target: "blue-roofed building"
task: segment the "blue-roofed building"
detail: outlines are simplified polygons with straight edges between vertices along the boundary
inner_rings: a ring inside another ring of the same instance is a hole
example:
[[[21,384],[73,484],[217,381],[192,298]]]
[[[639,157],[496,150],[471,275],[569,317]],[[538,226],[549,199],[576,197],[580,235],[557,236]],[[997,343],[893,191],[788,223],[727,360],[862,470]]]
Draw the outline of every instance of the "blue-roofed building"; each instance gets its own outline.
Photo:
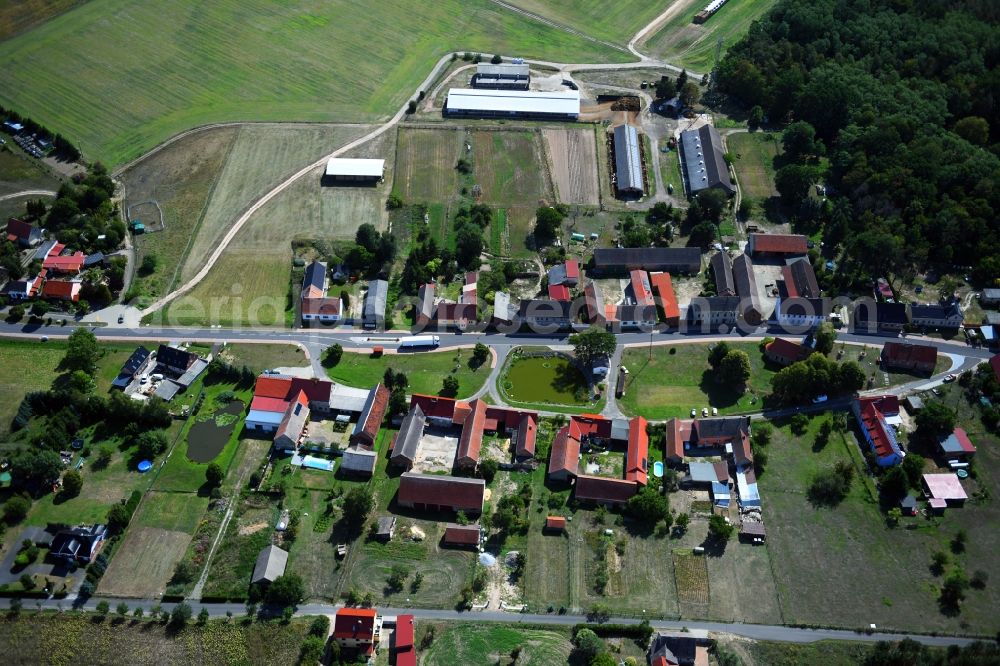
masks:
[[[735,194],[735,188],[731,179],[728,165],[725,160],[721,137],[713,126],[705,125],[698,129],[683,131],[680,136],[681,155],[684,167],[684,177],[687,182],[689,195],[693,196],[702,191],[713,188],[720,188],[729,195]]]
[[[736,474],[737,488],[739,495],[739,500],[742,507],[747,508],[754,507],[758,508],[762,505],[758,487],[752,467],[739,467]]]
[[[619,194],[643,196],[644,192],[644,182],[642,166],[642,154],[637,129],[633,126],[626,123],[615,128],[613,134],[616,182],[616,190]]]

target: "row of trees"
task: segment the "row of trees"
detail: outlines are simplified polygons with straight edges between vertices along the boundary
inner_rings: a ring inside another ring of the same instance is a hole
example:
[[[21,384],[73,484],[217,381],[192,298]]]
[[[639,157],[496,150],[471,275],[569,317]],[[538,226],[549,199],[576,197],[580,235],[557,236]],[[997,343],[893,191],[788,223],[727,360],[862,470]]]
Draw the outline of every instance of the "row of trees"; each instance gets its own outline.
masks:
[[[859,365],[853,361],[838,363],[819,353],[813,353],[808,359],[791,364],[771,377],[772,397],[782,404],[794,404],[803,402],[821,395],[835,395],[855,392],[863,388],[865,381],[865,374]]]

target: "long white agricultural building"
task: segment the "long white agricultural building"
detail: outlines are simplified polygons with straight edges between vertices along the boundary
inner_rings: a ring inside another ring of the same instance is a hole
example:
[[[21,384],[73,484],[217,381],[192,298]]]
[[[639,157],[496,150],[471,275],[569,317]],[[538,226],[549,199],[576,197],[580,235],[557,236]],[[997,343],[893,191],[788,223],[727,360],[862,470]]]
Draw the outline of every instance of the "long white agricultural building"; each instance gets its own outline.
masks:
[[[384,177],[385,159],[367,159],[329,158],[324,177],[332,180],[343,181],[379,181]]]
[[[553,92],[508,90],[470,89],[453,89],[449,90],[444,113],[449,116],[480,117],[538,118],[577,121],[580,111],[580,97],[578,91]]]

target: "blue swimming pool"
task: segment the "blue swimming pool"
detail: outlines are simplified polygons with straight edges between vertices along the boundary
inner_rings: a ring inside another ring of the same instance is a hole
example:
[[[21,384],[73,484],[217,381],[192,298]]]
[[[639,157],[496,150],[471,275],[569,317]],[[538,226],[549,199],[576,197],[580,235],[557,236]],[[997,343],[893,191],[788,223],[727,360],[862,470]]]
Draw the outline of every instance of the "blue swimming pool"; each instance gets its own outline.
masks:
[[[659,461],[654,462],[653,471],[654,476],[658,478],[663,478],[664,469],[663,462]]]
[[[302,462],[303,467],[325,471],[333,471],[335,465],[334,461],[322,459],[307,455],[303,457]]]

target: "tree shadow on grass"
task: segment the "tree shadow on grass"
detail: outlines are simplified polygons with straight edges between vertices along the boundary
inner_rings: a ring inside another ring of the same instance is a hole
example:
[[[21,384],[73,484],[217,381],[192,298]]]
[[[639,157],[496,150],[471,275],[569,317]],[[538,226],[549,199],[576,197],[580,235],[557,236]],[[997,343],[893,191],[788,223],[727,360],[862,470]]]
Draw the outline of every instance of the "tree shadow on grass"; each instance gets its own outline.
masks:
[[[742,394],[738,392],[731,387],[716,380],[711,370],[705,370],[702,375],[699,385],[699,389],[708,396],[709,405],[720,408],[727,408],[737,404]]]

